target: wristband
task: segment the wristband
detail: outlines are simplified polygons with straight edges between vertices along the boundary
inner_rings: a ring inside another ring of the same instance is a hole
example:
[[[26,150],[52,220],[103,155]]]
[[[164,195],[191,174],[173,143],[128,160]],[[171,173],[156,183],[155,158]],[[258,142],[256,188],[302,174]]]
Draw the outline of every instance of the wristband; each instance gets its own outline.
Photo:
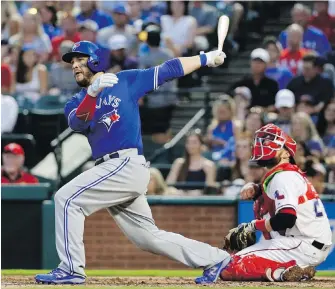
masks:
[[[260,231],[265,232],[267,232],[266,226],[265,222],[267,221],[264,219],[260,220],[256,220],[255,223],[255,228]]]
[[[200,57],[201,67],[202,67],[206,66],[207,62],[207,58],[206,54],[202,51],[201,53],[200,51]]]

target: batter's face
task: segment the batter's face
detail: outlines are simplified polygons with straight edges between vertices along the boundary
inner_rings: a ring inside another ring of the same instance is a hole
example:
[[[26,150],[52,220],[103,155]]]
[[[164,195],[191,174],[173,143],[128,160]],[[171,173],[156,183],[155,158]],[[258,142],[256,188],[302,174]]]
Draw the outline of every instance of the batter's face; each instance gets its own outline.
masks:
[[[93,74],[91,71],[87,66],[88,57],[79,55],[72,58],[71,62],[73,74],[74,74],[75,80],[80,87],[88,87],[90,84],[92,76],[93,78]]]

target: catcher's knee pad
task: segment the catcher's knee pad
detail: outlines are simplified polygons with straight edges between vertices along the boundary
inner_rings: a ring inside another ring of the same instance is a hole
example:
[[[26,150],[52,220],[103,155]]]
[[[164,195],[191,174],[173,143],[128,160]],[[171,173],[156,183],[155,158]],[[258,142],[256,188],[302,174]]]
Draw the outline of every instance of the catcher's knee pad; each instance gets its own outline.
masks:
[[[221,275],[221,279],[226,280],[233,280],[235,281],[240,280],[251,281],[255,280],[260,281],[282,281],[281,277],[285,270],[297,264],[294,260],[284,263],[282,263],[260,257],[253,254],[243,257],[235,255],[232,259],[231,263],[222,271]]]

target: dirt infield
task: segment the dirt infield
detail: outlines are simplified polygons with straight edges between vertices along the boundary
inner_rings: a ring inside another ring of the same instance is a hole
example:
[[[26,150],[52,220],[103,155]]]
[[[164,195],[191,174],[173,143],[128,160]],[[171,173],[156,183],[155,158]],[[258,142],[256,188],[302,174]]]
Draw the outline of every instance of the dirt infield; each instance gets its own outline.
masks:
[[[175,277],[89,277],[86,284],[89,288],[123,287],[133,287],[137,286],[150,287],[188,287],[195,286],[193,278]],[[206,287],[215,287],[219,288],[228,287],[242,287],[260,288],[264,287],[291,288],[295,287],[304,288],[335,288],[335,278],[327,277],[316,277],[314,280],[306,282],[296,283],[281,283],[259,282],[225,282],[221,281]],[[44,286],[37,285],[32,276],[2,276],[1,288],[44,288]],[[49,286],[49,288],[53,288],[53,286]],[[56,286],[61,288],[63,286]]]

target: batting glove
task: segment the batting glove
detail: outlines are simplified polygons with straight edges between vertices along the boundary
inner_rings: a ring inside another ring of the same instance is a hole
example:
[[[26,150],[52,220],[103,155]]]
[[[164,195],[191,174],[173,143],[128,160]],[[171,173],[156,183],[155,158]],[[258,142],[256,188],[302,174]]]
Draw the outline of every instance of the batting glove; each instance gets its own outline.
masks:
[[[111,73],[105,73],[97,78],[88,88],[87,92],[90,96],[95,97],[103,90],[103,88],[109,87],[113,87],[114,85],[118,83],[118,78],[115,74]]]
[[[202,52],[201,53],[201,54],[205,54],[207,59],[206,64],[207,66],[211,67],[215,67],[219,66],[223,64],[226,57],[226,55],[223,51],[217,50],[213,51],[211,51],[206,53]]]
[[[252,221],[248,223],[241,223],[238,227],[238,232],[242,232],[243,231],[249,233],[255,232],[256,230],[255,224],[255,220]]]

